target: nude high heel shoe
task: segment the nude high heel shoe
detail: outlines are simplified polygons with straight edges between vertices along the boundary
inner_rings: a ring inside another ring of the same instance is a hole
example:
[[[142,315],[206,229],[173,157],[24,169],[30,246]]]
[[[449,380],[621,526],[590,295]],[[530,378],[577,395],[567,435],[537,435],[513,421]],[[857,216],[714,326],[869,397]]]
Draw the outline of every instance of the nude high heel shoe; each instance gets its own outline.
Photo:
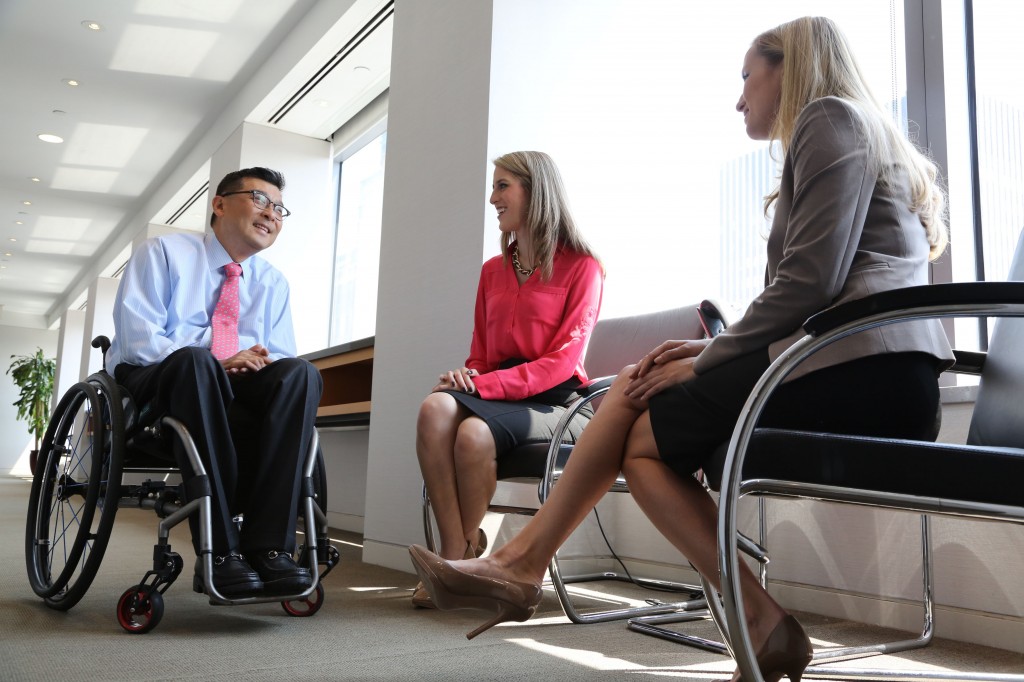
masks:
[[[428,592],[422,582],[415,587],[411,600],[414,607],[424,609],[434,609],[435,607]],[[483,528],[478,530],[478,538],[475,546],[467,542],[467,548],[463,558],[468,559],[479,558],[487,548],[488,540]]]
[[[415,568],[436,607],[443,610],[476,609],[495,612],[495,617],[465,635],[471,639],[497,624],[507,621],[523,622],[534,614],[543,594],[539,585],[474,575],[460,571],[422,546],[414,545],[409,550]]]
[[[788,676],[791,682],[799,682],[804,671],[812,659],[813,649],[809,639],[797,620],[792,615],[787,615],[775,627],[756,655],[758,666],[766,682],[777,682],[784,676]],[[742,678],[737,670],[731,682],[741,682]]]

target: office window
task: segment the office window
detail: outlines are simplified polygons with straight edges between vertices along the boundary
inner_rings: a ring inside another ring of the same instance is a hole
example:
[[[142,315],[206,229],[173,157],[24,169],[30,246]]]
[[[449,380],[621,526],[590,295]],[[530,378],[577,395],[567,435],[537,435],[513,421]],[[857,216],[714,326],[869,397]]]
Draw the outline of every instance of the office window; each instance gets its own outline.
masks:
[[[336,345],[373,336],[375,328],[386,139],[386,134],[382,132],[341,162],[339,171],[338,211],[331,316],[330,345]]]
[[[1017,86],[1017,28],[1024,20],[1024,5],[1010,0],[966,0],[942,3],[943,57],[946,116],[945,134],[948,151],[948,176],[953,281],[1004,280],[1020,233],[1024,225],[1024,94]],[[989,327],[967,318],[956,322],[956,347],[964,349],[985,348]]]
[[[604,262],[607,272],[602,317],[613,317],[669,308],[717,296],[743,308],[764,286],[766,220],[762,198],[775,186],[778,170],[766,142],[749,140],[735,105],[742,91],[742,59],[756,34],[803,15],[825,15],[835,20],[849,37],[879,101],[905,125],[906,80],[903,0],[826,1],[820,0],[783,0],[692,4],[674,1],[635,3],[593,0],[586,12],[573,11],[572,3],[545,3],[543,22],[535,12],[516,13],[513,6],[502,8],[501,25],[515,29],[503,32],[495,49],[505,54],[543,50],[546,68],[522,75],[513,59],[492,75],[491,113],[493,152],[538,148],[551,154],[563,172],[577,222]],[[519,102],[525,97],[538,103],[535,115],[523,116]]]
[[[1018,65],[1019,51],[1016,47],[1020,28],[1024,23],[1024,4],[1012,1],[974,0],[973,8],[973,34],[977,143],[977,155],[984,280],[999,280],[1005,278],[1018,237],[1024,224],[1024,99]]]

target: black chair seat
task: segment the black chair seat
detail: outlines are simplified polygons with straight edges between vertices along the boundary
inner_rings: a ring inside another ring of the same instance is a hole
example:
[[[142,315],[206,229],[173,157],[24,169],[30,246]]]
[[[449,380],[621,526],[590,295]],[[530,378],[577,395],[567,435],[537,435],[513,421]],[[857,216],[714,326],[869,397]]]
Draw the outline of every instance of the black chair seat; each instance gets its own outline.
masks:
[[[755,431],[744,461],[742,479],[777,479],[802,483],[865,489],[888,493],[956,499],[980,503],[1024,506],[1024,488],[1019,484],[1024,478],[1024,450],[1010,447],[964,445],[854,436],[778,429],[760,428]],[[725,453],[724,446],[716,455],[720,460],[714,470],[720,472]],[[721,481],[712,479],[712,487],[718,489]]]
[[[522,478],[539,478],[545,470],[549,446],[549,443],[533,443],[520,446],[498,458],[497,463],[497,480],[504,480]],[[573,446],[564,442],[560,447],[556,462],[556,471],[560,471],[566,463],[572,451]]]

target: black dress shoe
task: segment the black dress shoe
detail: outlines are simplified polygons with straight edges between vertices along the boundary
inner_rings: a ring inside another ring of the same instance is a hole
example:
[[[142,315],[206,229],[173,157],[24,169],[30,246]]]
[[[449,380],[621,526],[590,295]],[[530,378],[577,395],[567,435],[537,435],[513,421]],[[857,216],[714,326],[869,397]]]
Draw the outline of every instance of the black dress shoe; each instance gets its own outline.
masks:
[[[213,557],[213,582],[215,587],[220,594],[228,598],[252,596],[264,590],[264,584],[257,572],[249,565],[241,555],[236,552],[232,552],[227,555]],[[197,557],[195,568],[195,575],[193,585],[194,591],[202,593],[206,591],[204,586],[202,573],[203,567],[201,558]]]
[[[289,553],[272,550],[249,554],[251,564],[263,582],[265,594],[297,594],[303,592],[312,586],[313,580],[309,569],[297,565]]]

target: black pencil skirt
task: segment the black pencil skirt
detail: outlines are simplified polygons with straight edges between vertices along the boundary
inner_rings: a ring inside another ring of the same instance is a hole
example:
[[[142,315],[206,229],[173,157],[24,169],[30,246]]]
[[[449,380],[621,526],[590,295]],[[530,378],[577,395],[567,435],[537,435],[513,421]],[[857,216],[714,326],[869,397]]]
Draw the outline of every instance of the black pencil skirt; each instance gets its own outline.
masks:
[[[560,392],[551,403],[545,400],[552,397],[550,391],[543,395],[520,401],[486,400],[479,397],[452,390],[447,392],[464,407],[487,424],[493,435],[499,457],[522,445],[532,443],[549,443],[553,437],[556,427],[567,408],[578,396],[570,390]],[[564,442],[574,443],[594,413],[588,404],[571,420]]]
[[[765,407],[757,426],[880,437],[918,439],[934,434],[939,402],[937,359],[919,351],[869,356],[815,371],[779,386]],[[684,384],[672,387],[653,397],[649,404],[652,429],[661,459],[679,476],[688,476],[708,465],[717,448],[730,438],[743,405],[757,381],[770,364],[767,349],[740,357],[713,368]],[[711,472],[714,479],[722,472]]]

